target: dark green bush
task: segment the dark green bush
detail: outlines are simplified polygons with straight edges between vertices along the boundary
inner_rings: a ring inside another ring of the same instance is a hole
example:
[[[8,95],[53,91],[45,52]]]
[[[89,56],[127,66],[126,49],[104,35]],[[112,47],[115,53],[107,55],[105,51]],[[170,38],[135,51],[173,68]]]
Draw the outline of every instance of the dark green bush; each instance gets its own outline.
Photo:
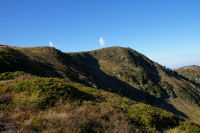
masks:
[[[12,90],[17,93],[22,93],[19,95],[17,95],[15,99],[16,103],[19,103],[19,105],[23,105],[23,102],[26,106],[30,104],[36,105],[35,104],[42,108],[46,107],[47,106],[52,106],[57,102],[62,102],[67,100],[71,101],[72,100],[76,100],[80,101],[85,100],[90,100],[94,99],[93,95],[90,95],[81,91],[77,90],[70,82],[67,82],[61,79],[55,78],[32,78],[34,79],[29,79],[17,84],[14,86],[13,86]]]
[[[0,104],[0,112],[4,110],[6,107],[6,105],[4,104]]]
[[[28,74],[22,71],[17,71],[15,72],[7,72],[0,74],[0,80],[6,80],[13,79],[22,75],[26,75]]]
[[[185,122],[181,121],[180,124],[180,128],[186,132],[184,133],[200,133],[200,127],[199,127],[193,123],[192,123],[188,121],[183,121]]]
[[[171,113],[167,112],[163,110],[149,105],[143,104],[135,104],[130,107],[128,111],[130,119],[135,123],[136,123],[147,128],[148,129],[153,131],[158,130],[162,130],[163,128],[167,128],[169,127],[178,125],[178,119]]]

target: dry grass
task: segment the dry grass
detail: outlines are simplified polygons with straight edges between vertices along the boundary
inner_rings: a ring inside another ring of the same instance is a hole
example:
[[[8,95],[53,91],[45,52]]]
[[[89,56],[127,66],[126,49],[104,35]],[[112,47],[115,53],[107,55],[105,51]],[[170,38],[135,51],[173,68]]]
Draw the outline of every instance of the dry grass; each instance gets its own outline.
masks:
[[[40,113],[34,114],[30,112],[24,112],[14,113],[13,112],[12,117],[9,118],[5,116],[1,116],[1,122],[5,123],[7,124],[3,127],[6,132],[16,132],[20,131],[25,132],[46,132],[50,133],[59,132],[94,132],[100,133],[107,132],[121,132],[126,133],[136,131],[145,131],[144,129],[136,127],[129,123],[125,118],[124,114],[122,113],[117,112],[112,108],[102,106],[90,107],[85,106],[79,107],[63,106],[59,106],[61,107],[56,107],[49,110],[38,112]],[[61,109],[62,111],[59,110]]]
[[[170,129],[166,131],[163,132],[165,133],[185,133],[185,131],[184,131],[177,127],[177,128]]]
[[[190,120],[192,120],[197,123],[200,124],[200,110],[199,106],[198,106],[194,104],[188,103],[190,102],[185,102],[184,100],[184,103],[181,99],[177,98],[175,99],[170,99],[170,101],[175,107],[176,108],[179,110],[181,110],[188,116]]]
[[[36,76],[28,75],[24,75],[17,77],[18,78],[8,80],[4,80],[0,81],[0,86],[11,86],[22,81],[35,77]]]

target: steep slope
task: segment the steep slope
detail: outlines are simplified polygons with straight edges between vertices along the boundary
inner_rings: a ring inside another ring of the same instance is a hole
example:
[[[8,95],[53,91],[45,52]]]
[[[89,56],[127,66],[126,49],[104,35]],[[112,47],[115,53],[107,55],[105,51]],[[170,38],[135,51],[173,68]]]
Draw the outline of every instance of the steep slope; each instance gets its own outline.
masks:
[[[198,109],[197,109],[195,113],[191,114],[191,108],[196,107],[198,108],[200,99],[199,86],[187,81],[176,73],[169,69],[166,69],[160,65],[150,60],[143,55],[129,48],[112,47],[98,50],[85,52],[75,53],[70,53],[74,62],[75,61],[82,68],[81,72],[88,76],[87,82],[88,81],[92,82],[93,86],[106,89],[111,91],[133,99],[140,102],[144,102],[159,107],[163,108],[183,116],[187,115],[189,117],[199,123],[200,119],[199,115],[200,113]],[[179,105],[182,103],[186,103],[185,107]]]
[[[37,53],[33,54],[32,53],[31,51],[33,51],[36,49],[34,48],[25,48],[27,49],[12,47],[4,46],[0,46],[0,65],[1,69],[0,72],[14,71],[19,70],[29,73],[43,75],[48,75],[50,76],[57,75],[54,68],[49,64],[49,60],[47,60],[43,61],[43,53],[44,51],[42,51],[43,48],[39,48],[37,51],[41,53],[37,55]],[[50,50],[49,52],[51,55],[56,57],[55,52],[55,50],[53,54]],[[45,48],[45,52],[49,50],[49,48]],[[30,51],[29,49],[30,49],[32,50]],[[40,49],[40,51],[38,50]]]
[[[70,55],[65,54],[58,50],[54,48],[50,47],[17,47],[2,45],[0,45],[0,66],[1,68],[0,73],[10,71],[23,71],[32,74],[40,76],[53,77],[66,77],[67,74],[70,78],[70,76],[73,75],[74,70],[71,69],[69,64],[73,64],[70,59]]]
[[[1,72],[14,71],[23,71],[27,73],[39,76],[52,77],[58,77],[65,78],[74,82],[76,82],[95,88],[111,92],[138,102],[146,103],[166,110],[183,117],[188,118],[200,124],[200,118],[199,103],[200,99],[199,86],[186,80],[171,70],[165,68],[149,59],[143,55],[129,48],[115,47],[105,48],[103,49],[85,52],[71,53],[63,53],[60,51],[50,47],[21,48],[17,47],[0,46],[0,62]],[[185,106],[181,106],[183,102]],[[194,113],[190,113],[196,109]]]
[[[190,66],[188,66],[177,69],[175,71],[181,75],[189,79],[198,83],[200,83],[200,66],[194,65]]]

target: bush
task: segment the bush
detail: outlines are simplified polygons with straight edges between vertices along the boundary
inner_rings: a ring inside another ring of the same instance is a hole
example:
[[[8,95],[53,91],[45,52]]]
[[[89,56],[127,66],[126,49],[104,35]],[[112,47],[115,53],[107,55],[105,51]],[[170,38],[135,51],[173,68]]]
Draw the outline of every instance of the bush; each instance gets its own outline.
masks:
[[[17,84],[12,87],[12,91],[13,91],[17,93],[22,93],[18,95],[16,95],[15,100],[16,103],[21,106],[23,105],[25,106],[32,105],[30,104],[36,105],[42,108],[46,107],[48,105],[52,106],[57,102],[62,102],[68,100],[90,100],[94,99],[93,95],[90,95],[86,93],[80,91],[76,88],[69,82],[67,82],[64,80],[56,78],[31,78],[33,79],[29,79]]]
[[[169,127],[178,125],[178,119],[171,113],[167,112],[163,110],[149,105],[141,104],[135,104],[130,107],[128,111],[129,116],[132,121],[142,126],[143,126],[148,129],[153,131],[158,130],[162,130],[164,128],[169,128]]]
[[[15,72],[7,72],[0,74],[0,80],[6,80],[13,79],[22,75],[26,75],[28,74],[22,71],[17,71]]]
[[[183,121],[185,122],[180,122],[180,128],[186,132],[184,133],[200,133],[200,127],[199,127],[193,123],[192,123],[188,121]]]
[[[4,104],[0,104],[0,112],[4,110],[6,107],[6,105]]]

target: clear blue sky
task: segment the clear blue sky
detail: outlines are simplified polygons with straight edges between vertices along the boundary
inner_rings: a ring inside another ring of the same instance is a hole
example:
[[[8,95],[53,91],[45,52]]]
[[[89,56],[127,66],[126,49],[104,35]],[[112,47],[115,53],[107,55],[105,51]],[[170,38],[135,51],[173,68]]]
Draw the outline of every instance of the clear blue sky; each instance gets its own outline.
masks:
[[[104,47],[119,46],[130,47],[144,54],[150,58],[168,67],[173,68],[179,67],[184,65],[195,64],[200,65],[200,0],[0,0],[0,44],[12,45],[24,47],[37,46],[49,46],[49,43],[64,52],[77,51],[83,51],[97,49]],[[99,40],[101,40],[101,44],[105,46],[101,46]]]

